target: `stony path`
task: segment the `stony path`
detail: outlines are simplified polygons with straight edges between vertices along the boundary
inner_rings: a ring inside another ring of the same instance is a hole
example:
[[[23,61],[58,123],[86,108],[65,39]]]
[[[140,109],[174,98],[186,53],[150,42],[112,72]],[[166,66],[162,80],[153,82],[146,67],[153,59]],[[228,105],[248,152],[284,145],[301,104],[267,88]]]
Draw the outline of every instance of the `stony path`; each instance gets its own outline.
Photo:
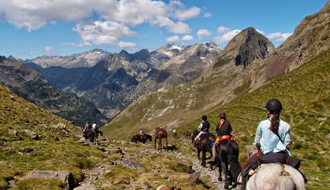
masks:
[[[224,182],[222,182],[218,181],[219,172],[217,167],[213,170],[212,171],[207,163],[207,167],[202,167],[200,162],[197,157],[193,157],[188,155],[185,155],[181,153],[169,151],[169,152],[164,151],[159,151],[151,149],[150,150],[149,148],[144,150],[155,154],[156,154],[160,152],[163,154],[167,154],[178,158],[179,159],[187,159],[191,161],[193,163],[192,168],[195,172],[200,172],[200,177],[204,177],[209,178],[212,183],[212,187],[216,187],[216,190],[224,190]],[[88,170],[83,170],[84,175],[85,177],[84,181],[81,182],[79,187],[78,187],[73,190],[90,190],[99,189],[95,187],[101,187],[110,186],[110,185],[106,183],[102,184],[96,180],[100,177],[108,170],[112,167],[109,162],[109,164],[106,164],[98,165],[92,169]],[[123,151],[132,149],[133,148],[125,147]],[[240,186],[237,187],[233,189],[239,189]],[[148,189],[147,187],[143,189]]]

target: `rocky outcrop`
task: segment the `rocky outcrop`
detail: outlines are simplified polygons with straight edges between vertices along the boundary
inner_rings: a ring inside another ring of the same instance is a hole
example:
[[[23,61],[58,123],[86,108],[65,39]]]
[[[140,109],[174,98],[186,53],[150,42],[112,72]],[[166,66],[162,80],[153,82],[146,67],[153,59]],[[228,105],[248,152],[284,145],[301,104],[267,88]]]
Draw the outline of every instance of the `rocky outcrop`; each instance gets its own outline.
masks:
[[[46,179],[53,178],[59,180],[64,183],[67,184],[65,189],[73,189],[74,185],[74,179],[73,175],[69,172],[65,171],[58,171],[42,170],[38,170],[37,169],[30,171],[27,175],[21,178],[21,180],[23,180],[33,178],[37,178]]]

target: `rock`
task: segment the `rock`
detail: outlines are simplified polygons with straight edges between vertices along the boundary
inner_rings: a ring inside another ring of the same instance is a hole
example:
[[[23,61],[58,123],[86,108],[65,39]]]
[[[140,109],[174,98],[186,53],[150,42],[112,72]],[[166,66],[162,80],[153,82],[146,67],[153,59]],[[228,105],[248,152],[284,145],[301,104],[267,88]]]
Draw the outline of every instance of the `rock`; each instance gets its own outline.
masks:
[[[57,125],[59,129],[64,130],[66,129],[66,125],[62,123],[60,123]]]
[[[23,177],[22,180],[33,178],[40,178],[45,179],[54,178],[59,180],[62,182],[66,183],[67,185],[66,189],[73,189],[74,185],[74,178],[72,174],[70,172],[66,171],[59,171],[41,170],[35,170],[37,169],[30,171],[30,173],[26,176]]]
[[[132,169],[136,170],[141,169],[147,170],[146,169],[146,167],[142,164],[136,161],[128,159],[125,159],[121,160],[117,162],[118,164],[119,165]]]
[[[191,182],[198,180],[201,174],[200,170],[199,172],[196,172],[189,177],[188,180],[189,181],[193,181]]]
[[[34,132],[30,130],[26,129],[25,132],[29,135],[31,139],[38,140],[39,138],[38,134],[37,134]]]
[[[18,132],[13,130],[9,130],[9,134],[12,135],[17,136],[18,134]]]
[[[254,145],[248,145],[245,147],[248,153],[248,157],[250,157],[254,154],[258,152],[258,150],[256,146]]]
[[[330,133],[325,137],[328,139],[330,139]]]
[[[122,182],[123,180],[119,178],[116,178],[113,183],[116,185]]]
[[[172,187],[168,185],[162,185],[158,187],[157,190],[181,190],[181,188]]]
[[[87,184],[82,184],[82,185],[73,189],[74,190],[96,190],[96,188],[92,185],[89,183],[85,183]]]

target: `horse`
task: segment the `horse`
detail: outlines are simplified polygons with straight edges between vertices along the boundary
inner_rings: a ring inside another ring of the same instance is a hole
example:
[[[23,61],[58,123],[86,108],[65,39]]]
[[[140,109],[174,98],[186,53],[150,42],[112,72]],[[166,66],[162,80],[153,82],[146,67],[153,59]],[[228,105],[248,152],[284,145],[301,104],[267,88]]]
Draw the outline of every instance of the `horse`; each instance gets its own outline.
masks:
[[[197,136],[199,133],[197,130],[198,129],[195,129],[191,137],[191,140],[194,145],[194,141]]]
[[[142,138],[142,136],[137,134],[138,135],[134,135],[131,140],[131,142],[133,142],[137,143],[138,141],[143,143],[144,144],[148,141],[146,140],[152,141],[152,136],[151,135],[145,134],[145,138]]]
[[[89,141],[94,143],[95,135],[94,131],[90,129],[91,130],[83,131],[83,136],[85,139],[85,140],[89,139]]]
[[[166,149],[167,151],[168,143],[167,135],[167,131],[166,129],[157,127],[155,131],[155,142],[154,147],[156,150],[156,145],[157,139],[159,139],[159,143],[158,147],[159,151],[162,147],[162,146],[161,142],[164,137],[166,140]]]
[[[305,190],[305,184],[304,179],[301,173],[297,170],[289,165],[277,163],[270,163],[268,164],[262,164],[255,174],[252,175],[247,182],[246,186],[246,190],[274,190],[272,189],[281,190]]]
[[[238,145],[235,141],[228,139],[224,139],[226,140],[221,140],[216,147],[216,162],[218,166],[219,170],[219,175],[218,180],[222,182],[221,172],[222,174],[222,169],[224,170],[225,180],[224,188],[228,190],[229,186],[233,182],[232,188],[233,186],[233,188],[237,186],[237,178],[241,172],[241,166],[238,160],[239,153],[239,149]]]
[[[191,134],[190,134],[189,130],[187,130],[184,132],[184,136],[188,139],[189,138]]]
[[[296,169],[290,166],[285,164],[275,163],[270,163],[266,164],[261,164],[257,170],[256,173],[251,176],[246,183],[246,190],[253,190],[251,189],[260,190],[266,190],[270,189],[283,190],[305,190],[305,185],[304,176]],[[256,146],[251,145],[246,146],[249,157],[258,151]]]
[[[199,140],[195,142],[195,138],[193,138],[196,134],[195,131],[192,138],[192,140],[194,145],[197,149],[197,154],[199,161],[200,159],[200,152],[202,152],[202,160],[201,165],[204,167],[206,167],[206,152],[209,152],[211,155],[212,157],[212,143],[215,141],[216,137],[216,136],[211,133],[204,134],[200,136],[200,140]],[[212,170],[212,165],[211,168]]]

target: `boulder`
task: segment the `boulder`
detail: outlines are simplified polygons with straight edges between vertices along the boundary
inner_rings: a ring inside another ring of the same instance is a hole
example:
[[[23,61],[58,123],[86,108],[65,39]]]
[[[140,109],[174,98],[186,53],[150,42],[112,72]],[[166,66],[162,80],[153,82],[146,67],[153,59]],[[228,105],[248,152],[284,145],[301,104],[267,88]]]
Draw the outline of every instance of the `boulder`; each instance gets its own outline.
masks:
[[[118,165],[119,165],[132,169],[137,170],[142,169],[146,170],[146,167],[142,164],[134,160],[127,159],[123,159],[119,161],[118,160]]]
[[[38,140],[39,138],[38,134],[37,134],[34,132],[30,130],[26,129],[25,132],[29,135],[31,139]]]
[[[59,171],[41,170],[35,170],[37,169],[30,171],[28,175],[21,178],[23,180],[33,178],[40,178],[45,179],[54,178],[59,180],[62,182],[66,183],[67,185],[66,189],[73,189],[74,185],[74,178],[72,174],[70,172],[66,171]]]

